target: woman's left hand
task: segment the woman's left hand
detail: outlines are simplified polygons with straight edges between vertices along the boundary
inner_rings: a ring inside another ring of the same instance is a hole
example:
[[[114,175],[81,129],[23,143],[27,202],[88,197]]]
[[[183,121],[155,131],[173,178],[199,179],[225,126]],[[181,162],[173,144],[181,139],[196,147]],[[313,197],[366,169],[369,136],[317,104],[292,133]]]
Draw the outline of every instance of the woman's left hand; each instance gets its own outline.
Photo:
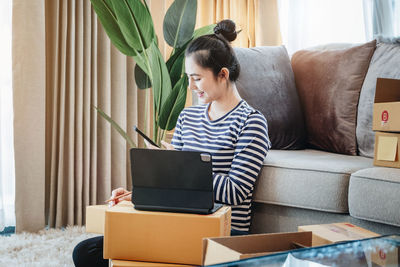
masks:
[[[174,146],[173,145],[168,143],[163,140],[161,140],[161,145],[163,146],[168,150],[175,150]]]

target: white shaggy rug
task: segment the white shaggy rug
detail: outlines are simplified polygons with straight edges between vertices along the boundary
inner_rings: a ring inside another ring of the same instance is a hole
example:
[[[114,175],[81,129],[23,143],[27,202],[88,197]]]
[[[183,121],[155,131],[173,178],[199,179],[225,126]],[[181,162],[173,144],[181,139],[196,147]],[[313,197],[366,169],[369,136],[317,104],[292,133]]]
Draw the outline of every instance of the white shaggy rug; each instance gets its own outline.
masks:
[[[83,240],[91,237],[98,236],[97,234],[92,234],[86,233],[84,227],[74,226],[63,229],[54,229],[42,230],[37,233],[27,233],[13,234],[10,236],[0,236],[0,266],[70,266],[74,266],[72,259],[72,251],[76,244]]]

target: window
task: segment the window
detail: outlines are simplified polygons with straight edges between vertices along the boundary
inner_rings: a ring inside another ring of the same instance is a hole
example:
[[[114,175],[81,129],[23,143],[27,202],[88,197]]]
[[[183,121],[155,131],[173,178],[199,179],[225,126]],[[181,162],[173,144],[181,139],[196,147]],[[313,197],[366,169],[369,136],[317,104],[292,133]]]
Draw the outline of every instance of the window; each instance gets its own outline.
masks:
[[[366,41],[363,8],[363,0],[354,0],[350,1],[346,0],[300,0],[279,0],[278,4],[279,8],[279,18],[283,44],[287,47],[289,54],[293,54],[295,51],[309,47],[331,43],[361,43]]]
[[[0,3],[0,31],[2,34],[2,40],[0,43],[0,126],[0,231],[3,231],[5,226],[14,226],[15,224],[14,204],[15,194],[14,184],[15,176],[14,168],[13,127],[13,110],[12,105],[13,101],[12,96],[12,56],[11,52],[12,32],[12,0],[2,0]]]

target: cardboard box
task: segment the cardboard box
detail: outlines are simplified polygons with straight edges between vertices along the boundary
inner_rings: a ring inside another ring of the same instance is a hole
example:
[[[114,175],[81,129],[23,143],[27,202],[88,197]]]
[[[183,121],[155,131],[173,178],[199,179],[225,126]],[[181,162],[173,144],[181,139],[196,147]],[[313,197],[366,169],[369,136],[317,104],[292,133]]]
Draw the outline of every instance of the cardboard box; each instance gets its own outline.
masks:
[[[400,252],[398,247],[396,248],[385,249],[377,247],[375,250],[371,249],[372,253],[370,255],[371,261],[374,263],[379,266],[385,267],[394,266],[400,266]]]
[[[377,237],[381,235],[365,229],[354,225],[350,223],[334,223],[332,224],[311,225],[303,226],[299,226],[298,229],[300,231],[312,231],[312,246],[317,246],[326,245],[338,242],[347,241],[357,240],[361,239]],[[379,248],[375,249],[369,248],[369,250],[365,252],[367,257],[375,264],[379,266],[398,266],[399,260],[399,253],[398,248],[390,251],[384,251]]]
[[[105,234],[104,233],[105,217],[105,213],[107,209],[109,209],[108,205],[92,205],[86,207],[86,232],[91,233]]]
[[[312,232],[295,232],[292,233],[255,234],[251,235],[214,238],[208,238],[203,241],[204,250],[203,263],[204,265],[215,264],[243,259],[253,257],[261,256],[303,247],[310,247],[312,243]]]
[[[390,79],[378,78],[377,81],[373,111],[373,131],[400,132],[400,80],[394,79]]]
[[[202,265],[202,239],[208,237],[230,236],[231,208],[227,206],[221,208],[213,214],[205,215],[165,212],[155,212],[135,210],[131,202],[121,202],[121,203],[107,210],[105,218],[104,258],[111,259],[142,261]]]
[[[165,263],[148,262],[132,261],[114,260],[110,260],[109,262],[109,266],[112,267],[158,267],[189,267],[194,265],[169,264]]]
[[[313,225],[299,226],[298,229],[299,232],[306,231],[312,231],[312,246],[317,246],[326,245],[334,243],[343,241],[363,239],[368,238],[381,236],[378,234],[373,232],[346,222],[342,223],[323,224],[317,225]]]
[[[400,147],[400,134],[379,132],[376,132],[375,135],[374,166],[380,166],[389,167],[400,168],[400,159],[399,155]]]

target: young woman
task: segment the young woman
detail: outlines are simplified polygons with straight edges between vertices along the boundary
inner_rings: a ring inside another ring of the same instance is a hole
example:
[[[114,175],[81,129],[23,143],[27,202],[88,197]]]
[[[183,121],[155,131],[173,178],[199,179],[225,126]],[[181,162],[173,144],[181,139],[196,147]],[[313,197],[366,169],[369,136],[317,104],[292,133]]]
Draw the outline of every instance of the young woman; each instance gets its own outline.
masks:
[[[189,87],[197,96],[201,104],[184,109],[179,116],[172,141],[172,144],[162,143],[167,149],[190,150],[209,152],[212,156],[213,168],[215,201],[232,206],[232,235],[247,234],[250,226],[252,194],[255,182],[270,146],[267,124],[266,120],[262,114],[251,107],[240,97],[235,84],[240,72],[239,63],[229,42],[233,41],[237,35],[234,22],[230,20],[222,20],[214,29],[215,34],[200,37],[191,42],[185,53],[185,68],[189,81]],[[102,265],[107,266],[108,262],[102,258],[103,252],[103,237],[97,237],[80,242],[74,249],[73,258],[76,266]],[[112,192],[112,199],[127,192],[124,188],[118,188]],[[130,196],[114,200],[113,205],[122,200],[130,200]]]

